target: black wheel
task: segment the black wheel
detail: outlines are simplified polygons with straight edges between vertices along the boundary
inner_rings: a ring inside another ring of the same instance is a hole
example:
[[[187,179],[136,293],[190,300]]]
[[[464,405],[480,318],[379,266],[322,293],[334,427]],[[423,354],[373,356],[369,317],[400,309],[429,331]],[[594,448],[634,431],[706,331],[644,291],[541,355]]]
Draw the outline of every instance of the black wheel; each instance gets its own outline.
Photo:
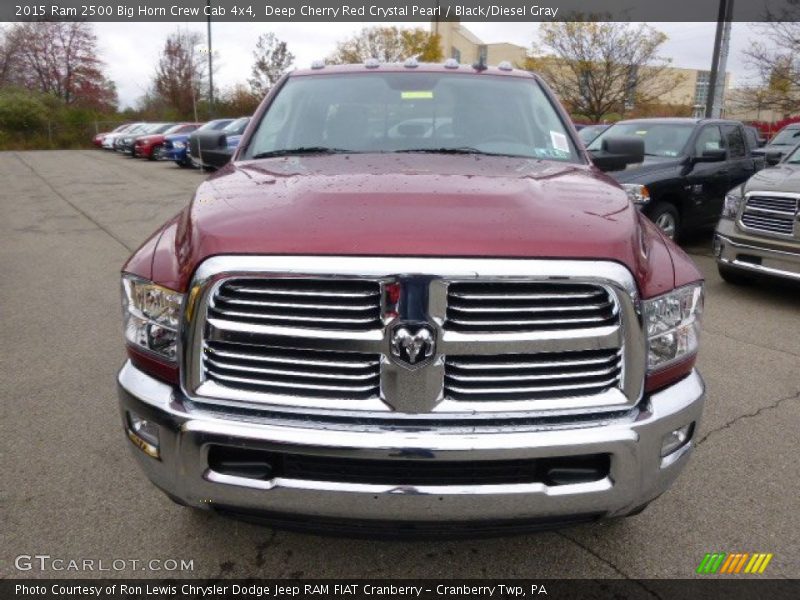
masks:
[[[747,285],[753,282],[753,277],[749,274],[738,269],[724,265],[718,264],[718,271],[722,279],[729,284],[738,285]]]
[[[677,209],[673,204],[666,202],[656,202],[648,212],[648,216],[662,232],[665,236],[673,240],[677,240],[680,234],[680,218]]]
[[[148,158],[151,161],[156,161],[160,160],[163,150],[163,145],[156,145],[152,150]]]

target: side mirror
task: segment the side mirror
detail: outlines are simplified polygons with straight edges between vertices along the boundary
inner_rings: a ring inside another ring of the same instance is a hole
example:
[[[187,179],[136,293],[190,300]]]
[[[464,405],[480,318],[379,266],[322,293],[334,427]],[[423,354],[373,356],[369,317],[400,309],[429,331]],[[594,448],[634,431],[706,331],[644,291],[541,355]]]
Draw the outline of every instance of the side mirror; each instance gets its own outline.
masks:
[[[781,151],[769,151],[765,153],[765,158],[767,166],[774,166],[778,164],[782,160],[783,154]]]
[[[702,155],[695,157],[695,162],[720,162],[725,160],[727,156],[725,149],[707,149],[703,151]]]
[[[627,165],[644,162],[644,140],[638,136],[619,136],[604,138],[601,143],[601,149],[589,152],[593,162],[601,171],[616,171],[624,169]]]

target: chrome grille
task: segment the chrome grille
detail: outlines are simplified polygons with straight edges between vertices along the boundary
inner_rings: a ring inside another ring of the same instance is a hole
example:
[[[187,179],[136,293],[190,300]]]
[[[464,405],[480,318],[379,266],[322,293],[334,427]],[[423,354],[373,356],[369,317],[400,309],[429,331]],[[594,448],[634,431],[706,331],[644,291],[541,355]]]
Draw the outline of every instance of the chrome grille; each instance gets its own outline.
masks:
[[[622,353],[616,350],[554,353],[447,357],[445,364],[445,397],[455,400],[478,401],[514,401],[589,395],[601,393],[611,388],[620,386],[622,373]]]
[[[294,412],[322,417],[352,418],[354,412],[374,418],[397,419],[438,418],[450,414],[526,414],[616,411],[633,406],[642,398],[646,349],[638,313],[637,292],[632,274],[622,265],[607,261],[361,257],[223,256],[208,259],[198,267],[188,295],[181,356],[183,385],[194,402]],[[408,364],[392,352],[394,337],[399,323],[426,324],[435,332],[435,356],[423,364]]]
[[[794,230],[800,208],[798,198],[777,196],[759,195],[748,196],[741,218],[742,225],[751,230],[786,236],[794,235]]]
[[[225,387],[260,393],[358,400],[379,396],[380,356],[376,354],[345,352],[301,350],[275,346],[206,341],[203,350],[203,367],[207,379]]]
[[[617,319],[617,312],[614,300],[608,290],[601,286],[572,283],[528,282],[457,282],[449,285],[447,312],[445,328],[456,331],[475,332],[534,331],[577,329],[613,324]]]
[[[215,292],[209,307],[209,317],[254,324],[359,331],[380,328],[382,324],[381,319],[380,284],[375,281],[292,278],[238,278],[223,282]]]

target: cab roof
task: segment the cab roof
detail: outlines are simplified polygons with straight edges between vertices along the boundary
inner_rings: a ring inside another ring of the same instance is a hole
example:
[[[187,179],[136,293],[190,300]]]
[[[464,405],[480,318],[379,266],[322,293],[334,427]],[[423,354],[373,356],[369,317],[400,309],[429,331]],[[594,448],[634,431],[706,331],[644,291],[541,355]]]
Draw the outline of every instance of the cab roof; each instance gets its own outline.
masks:
[[[458,73],[465,74],[469,73],[477,75],[482,74],[499,75],[509,77],[520,77],[535,78],[531,72],[521,69],[514,68],[510,65],[496,66],[484,66],[480,69],[473,65],[461,64],[449,61],[445,63],[412,63],[416,66],[410,66],[406,63],[371,63],[332,65],[317,63],[310,68],[295,70],[289,73],[290,77],[314,75],[326,75],[381,72],[393,72]]]

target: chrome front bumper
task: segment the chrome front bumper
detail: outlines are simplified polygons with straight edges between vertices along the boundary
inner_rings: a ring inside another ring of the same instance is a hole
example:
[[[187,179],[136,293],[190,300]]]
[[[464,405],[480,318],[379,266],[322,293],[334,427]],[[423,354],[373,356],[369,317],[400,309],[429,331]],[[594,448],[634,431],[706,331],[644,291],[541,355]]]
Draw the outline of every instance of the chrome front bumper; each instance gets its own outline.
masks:
[[[800,282],[800,251],[790,251],[771,247],[758,238],[750,237],[743,239],[727,236],[717,231],[714,242],[714,251],[718,264],[752,273],[785,278]]]
[[[132,444],[134,455],[154,485],[191,506],[335,519],[410,522],[556,519],[579,515],[617,516],[627,514],[666,491],[684,466],[693,447],[693,440],[663,459],[659,454],[665,434],[693,422],[698,428],[705,397],[704,381],[696,371],[674,385],[652,395],[639,408],[621,418],[582,424],[487,430],[427,427],[423,430],[393,427],[355,428],[346,424],[295,421],[289,424],[277,420],[234,418],[185,405],[176,389],[145,374],[127,362],[118,375],[118,391],[125,427],[128,410],[159,425],[160,459],[152,458]],[[212,444],[267,450],[366,459],[397,457],[402,451],[426,456],[431,460],[474,460],[553,457],[606,453],[611,457],[609,476],[595,482],[550,486],[540,483],[458,486],[398,486],[276,478],[268,481],[220,474],[209,468],[208,447]]]

